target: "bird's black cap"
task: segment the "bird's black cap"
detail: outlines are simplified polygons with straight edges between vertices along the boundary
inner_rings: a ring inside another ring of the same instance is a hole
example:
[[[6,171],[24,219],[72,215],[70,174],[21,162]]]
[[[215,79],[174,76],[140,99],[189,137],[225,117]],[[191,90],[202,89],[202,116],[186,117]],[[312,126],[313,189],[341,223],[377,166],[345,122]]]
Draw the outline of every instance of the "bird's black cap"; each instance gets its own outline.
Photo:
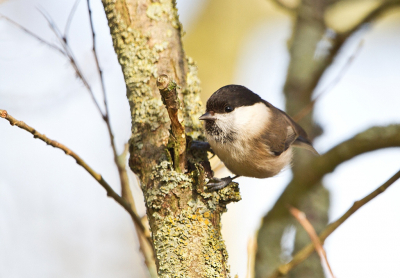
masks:
[[[234,109],[238,107],[247,106],[251,106],[255,104],[260,102],[264,103],[269,106],[261,97],[245,87],[240,85],[227,85],[214,92],[207,102],[206,109],[207,107],[207,111],[212,111],[218,113],[225,113],[225,107],[231,107]]]

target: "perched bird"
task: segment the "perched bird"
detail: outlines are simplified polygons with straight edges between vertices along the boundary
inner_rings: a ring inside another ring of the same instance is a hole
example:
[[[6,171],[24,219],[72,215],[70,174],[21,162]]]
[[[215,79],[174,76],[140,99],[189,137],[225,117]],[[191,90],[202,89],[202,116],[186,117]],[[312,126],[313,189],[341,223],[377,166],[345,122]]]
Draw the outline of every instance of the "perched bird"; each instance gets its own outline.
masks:
[[[314,153],[318,154],[311,144],[305,131],[284,112],[275,107],[247,88],[239,85],[227,85],[216,91],[208,100],[206,106],[206,112],[199,119],[205,121],[205,132],[207,140],[213,151],[224,163],[227,168],[237,176],[219,179],[215,178],[207,185],[210,190],[218,190],[224,188],[234,179],[240,176],[259,178],[266,178],[275,176],[286,166],[291,163],[292,155],[292,146],[304,148]]]

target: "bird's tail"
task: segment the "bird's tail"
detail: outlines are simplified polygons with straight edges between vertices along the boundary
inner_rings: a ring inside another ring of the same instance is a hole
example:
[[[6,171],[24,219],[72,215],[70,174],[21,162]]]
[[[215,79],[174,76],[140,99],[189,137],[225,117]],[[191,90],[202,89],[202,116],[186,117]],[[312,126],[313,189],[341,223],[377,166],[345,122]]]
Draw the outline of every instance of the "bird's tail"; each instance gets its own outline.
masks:
[[[314,154],[318,156],[320,155],[315,149],[312,145],[311,142],[307,139],[301,136],[300,136],[293,142],[292,146],[305,149],[312,152]]]

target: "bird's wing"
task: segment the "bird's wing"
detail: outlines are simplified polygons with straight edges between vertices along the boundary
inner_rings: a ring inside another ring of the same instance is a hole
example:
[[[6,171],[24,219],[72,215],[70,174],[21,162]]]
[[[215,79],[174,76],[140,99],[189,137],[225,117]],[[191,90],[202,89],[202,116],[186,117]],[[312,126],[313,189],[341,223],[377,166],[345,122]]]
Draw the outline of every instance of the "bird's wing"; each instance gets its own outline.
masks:
[[[269,109],[274,109],[273,118],[270,122],[264,136],[266,140],[270,150],[274,155],[278,156],[289,148],[298,137],[298,133],[295,128],[288,119],[284,113],[280,113],[281,111],[271,105]]]
[[[297,147],[306,149],[317,155],[319,155],[317,151],[313,147],[306,133],[303,128],[299,125],[288,115],[283,111],[275,107],[268,102],[264,101],[265,105],[270,108],[268,109],[275,110],[272,117],[274,117],[271,121],[269,126],[264,135],[271,152],[278,156],[289,148],[291,145]]]
[[[312,152],[313,154],[318,155],[320,154],[313,148],[312,144],[308,138],[307,134],[301,126],[296,123],[293,119],[284,112],[282,111],[285,118],[289,125],[288,126],[288,137],[287,141],[295,147],[297,147],[305,149]],[[293,136],[295,136],[295,138],[293,141]],[[296,134],[294,135],[290,134],[292,133]]]

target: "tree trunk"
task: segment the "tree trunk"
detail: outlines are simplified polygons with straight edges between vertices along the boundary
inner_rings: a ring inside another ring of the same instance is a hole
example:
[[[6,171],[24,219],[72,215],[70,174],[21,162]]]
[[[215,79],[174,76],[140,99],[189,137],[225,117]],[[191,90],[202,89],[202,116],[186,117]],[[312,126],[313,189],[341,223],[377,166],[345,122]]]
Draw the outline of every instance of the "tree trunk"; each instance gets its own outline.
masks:
[[[145,200],[155,253],[159,277],[229,277],[228,255],[222,238],[220,221],[222,212],[226,211],[226,203],[241,200],[237,185],[233,184],[217,193],[204,191],[204,185],[212,175],[206,153],[198,151],[188,152],[185,144],[181,144],[185,134],[178,138],[176,134],[177,130],[171,127],[170,121],[184,125],[188,144],[193,139],[202,139],[202,128],[198,119],[202,110],[199,95],[200,90],[196,66],[190,58],[186,58],[182,48],[181,37],[182,31],[174,1],[166,0],[155,2],[148,0],[102,0],[108,21],[114,45],[125,79],[132,118],[132,135],[130,141],[130,168],[139,176]],[[163,74],[170,78],[165,90],[178,91],[175,107],[170,107],[166,98],[162,99],[157,84],[157,78]],[[175,109],[173,113],[168,114],[162,102],[170,109]]]

